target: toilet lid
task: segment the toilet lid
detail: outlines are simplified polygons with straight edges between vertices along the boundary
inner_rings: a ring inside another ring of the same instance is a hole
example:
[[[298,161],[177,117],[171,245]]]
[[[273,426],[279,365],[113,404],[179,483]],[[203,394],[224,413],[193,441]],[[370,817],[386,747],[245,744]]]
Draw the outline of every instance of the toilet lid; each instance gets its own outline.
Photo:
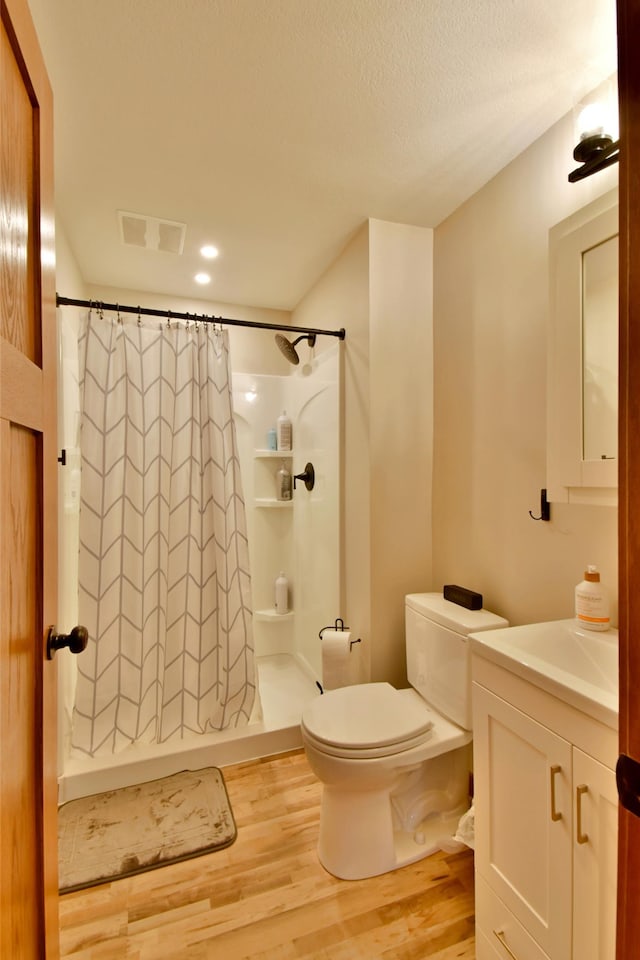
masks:
[[[303,710],[302,723],[308,732],[318,741],[339,747],[356,750],[362,748],[382,747],[414,740],[427,733],[433,727],[425,704],[412,698],[407,698],[386,682],[357,685],[330,691],[307,704]]]

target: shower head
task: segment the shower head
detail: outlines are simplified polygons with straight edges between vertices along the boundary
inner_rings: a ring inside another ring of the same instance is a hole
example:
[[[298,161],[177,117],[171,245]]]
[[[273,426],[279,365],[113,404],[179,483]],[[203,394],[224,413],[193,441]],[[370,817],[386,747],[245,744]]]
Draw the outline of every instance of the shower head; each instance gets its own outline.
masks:
[[[315,345],[316,338],[316,334],[304,334],[298,337],[292,344],[286,337],[279,333],[274,337],[279,348],[287,360],[291,363],[295,365],[299,364],[299,357],[295,348],[298,343],[302,340],[307,340],[310,348]]]

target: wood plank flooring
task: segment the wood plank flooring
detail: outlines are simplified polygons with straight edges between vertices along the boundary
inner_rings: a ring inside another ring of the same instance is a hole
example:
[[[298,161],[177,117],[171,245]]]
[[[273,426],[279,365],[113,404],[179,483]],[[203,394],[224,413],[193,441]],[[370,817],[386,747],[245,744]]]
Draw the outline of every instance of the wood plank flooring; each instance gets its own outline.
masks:
[[[361,881],[341,881],[329,875],[318,863],[316,851],[321,787],[309,769],[303,750],[276,757],[223,768],[238,832],[236,843],[222,851],[65,896],[60,899],[61,957],[76,960],[237,960],[455,960],[474,960],[474,937],[473,862],[471,850],[452,855],[439,853],[389,874]]]

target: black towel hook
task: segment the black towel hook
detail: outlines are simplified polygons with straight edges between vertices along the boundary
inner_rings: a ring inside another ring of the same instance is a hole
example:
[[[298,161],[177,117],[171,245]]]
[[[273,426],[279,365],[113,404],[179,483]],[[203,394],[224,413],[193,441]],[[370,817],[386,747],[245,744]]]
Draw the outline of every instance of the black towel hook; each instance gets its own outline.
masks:
[[[533,520],[540,521],[550,521],[550,504],[547,499],[547,490],[544,488],[541,489],[540,504],[540,511],[541,515],[537,517],[533,515],[532,511],[529,509],[529,515]]]

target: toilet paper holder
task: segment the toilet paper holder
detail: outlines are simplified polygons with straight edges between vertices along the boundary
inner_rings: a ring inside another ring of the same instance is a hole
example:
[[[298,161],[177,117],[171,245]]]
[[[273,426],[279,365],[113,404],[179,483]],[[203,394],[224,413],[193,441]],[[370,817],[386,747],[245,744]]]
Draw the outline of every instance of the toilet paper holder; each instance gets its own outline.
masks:
[[[324,631],[329,629],[339,631],[343,631],[351,629],[344,626],[344,621],[340,618],[336,618],[335,622],[322,628],[319,632],[319,637],[322,641],[322,636]],[[361,638],[350,641],[349,645],[350,651],[354,644],[361,642]]]

